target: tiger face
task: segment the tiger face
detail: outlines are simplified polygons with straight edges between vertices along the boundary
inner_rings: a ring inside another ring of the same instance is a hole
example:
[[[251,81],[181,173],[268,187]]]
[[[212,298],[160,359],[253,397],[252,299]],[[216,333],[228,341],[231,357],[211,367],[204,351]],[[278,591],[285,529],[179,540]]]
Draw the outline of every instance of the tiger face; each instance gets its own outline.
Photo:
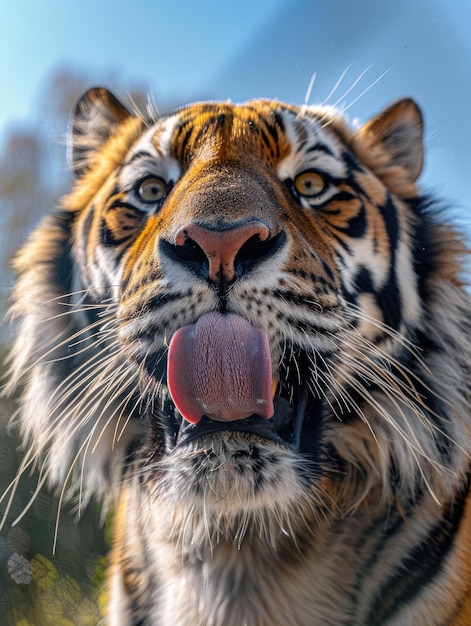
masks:
[[[23,435],[30,446],[23,468],[45,454],[50,482],[61,485],[74,475],[83,496],[110,494],[117,504],[116,540],[112,562],[112,624],[373,624],[372,607],[390,580],[372,557],[375,585],[359,563],[378,547],[387,519],[398,529],[403,517],[413,516],[417,503],[450,502],[462,484],[469,447],[468,381],[469,349],[457,354],[452,330],[444,337],[442,324],[462,329],[469,303],[459,283],[460,238],[437,222],[414,184],[422,168],[422,116],[412,100],[400,100],[359,129],[351,129],[337,110],[257,100],[241,105],[217,103],[194,104],[156,120],[132,116],[106,89],[93,89],[79,101],[72,124],[71,161],[77,177],[76,185],[57,212],[45,220],[19,255],[16,266],[20,276],[12,312],[23,320],[14,351],[14,381],[28,373],[22,420]],[[412,523],[395,536],[403,540],[396,559],[408,556]],[[267,572],[259,596],[243,582]],[[455,304],[451,319],[438,291]],[[378,615],[396,616],[386,600]],[[445,382],[452,371],[456,382],[451,392]],[[307,590],[312,579],[323,580],[316,590]],[[435,520],[430,510],[423,526]],[[353,600],[360,585],[363,600]],[[367,539],[366,527],[377,539]]]

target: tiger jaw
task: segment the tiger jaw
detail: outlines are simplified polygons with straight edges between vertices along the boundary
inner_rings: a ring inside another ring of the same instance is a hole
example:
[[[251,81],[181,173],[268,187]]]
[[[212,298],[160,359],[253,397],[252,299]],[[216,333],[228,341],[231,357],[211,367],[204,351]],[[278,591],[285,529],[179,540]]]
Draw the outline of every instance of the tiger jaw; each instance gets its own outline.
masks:
[[[272,366],[268,334],[264,331],[254,327],[244,318],[236,315],[212,312],[204,315],[194,324],[182,327],[172,337],[167,356],[167,382],[170,394],[176,409],[183,420],[178,433],[177,443],[181,444],[202,435],[222,431],[251,433],[277,442],[284,440],[299,447],[299,435],[304,419],[304,402],[295,402],[295,410],[278,395],[276,414],[273,399],[277,385],[272,373]]]
[[[306,421],[312,422],[318,419],[320,401],[316,398],[307,398],[306,392],[300,392],[299,396],[289,398],[281,393],[276,394],[273,400],[274,408],[274,415],[269,419],[264,419],[255,414],[243,419],[230,422],[215,421],[203,416],[197,424],[190,423],[184,420],[176,408],[170,420],[171,425],[167,430],[169,447],[172,448],[184,446],[196,439],[220,433],[242,433],[271,441],[282,447],[302,452],[308,453],[302,446],[303,440],[301,433],[308,428],[313,429],[307,425]],[[309,418],[307,415],[309,409]],[[165,419],[169,419],[168,415]]]
[[[321,442],[322,420],[321,400],[306,392],[303,383],[298,374],[294,375],[296,368],[292,362],[290,369],[293,380],[284,372],[283,384],[274,388],[273,407],[273,415],[268,419],[255,414],[242,419],[227,421],[212,419],[204,415],[195,423],[184,419],[170,398],[164,404],[165,410],[159,415],[157,427],[163,424],[165,432],[166,446],[169,453],[186,449],[192,453],[211,450],[214,442],[224,441],[229,437],[235,447],[231,463],[255,467],[250,458],[261,442],[270,449],[272,458],[279,451],[283,454],[288,453],[296,457],[301,454],[305,461],[309,461],[301,473],[305,478],[318,472]],[[235,449],[237,440],[240,444],[240,450]],[[216,469],[223,469],[221,461]]]
[[[183,418],[169,394],[164,404],[164,411],[153,419],[153,428],[159,431],[164,427],[165,446],[149,451],[153,459],[146,466],[156,471],[147,471],[146,478],[158,512],[149,511],[150,516],[168,517],[173,520],[168,532],[170,538],[190,552],[194,543],[210,554],[214,546],[223,539],[239,545],[253,534],[269,545],[276,546],[294,533],[293,529],[306,524],[306,514],[316,502],[320,512],[325,505],[318,491],[323,472],[321,468],[323,419],[320,399],[306,393],[304,381],[300,378],[299,367],[306,358],[301,351],[292,350],[290,368],[287,364],[278,372],[284,382],[274,389],[273,415],[268,418],[256,414],[240,419],[211,419],[205,415],[193,421]],[[241,370],[251,369],[239,364]],[[197,360],[191,366],[199,368]]]
[[[147,472],[147,478],[161,496],[176,501],[185,508],[185,499],[205,507],[224,507],[241,511],[259,510],[262,502],[277,502],[281,494],[286,500],[286,493],[295,494],[293,505],[304,500],[322,474],[321,461],[323,447],[322,434],[324,429],[323,402],[312,393],[307,393],[307,382],[304,377],[312,375],[312,364],[307,353],[299,348],[285,348],[285,355],[275,373],[280,382],[274,387],[271,368],[265,374],[262,393],[269,394],[274,406],[269,414],[263,411],[238,419],[221,419],[211,414],[194,417],[188,410],[188,406],[194,410],[194,398],[182,398],[177,394],[200,394],[200,401],[195,404],[201,409],[201,395],[208,401],[210,394],[206,389],[193,389],[199,386],[184,370],[186,361],[206,383],[210,372],[214,376],[220,393],[235,394],[227,382],[222,381],[213,363],[202,364],[203,356],[218,360],[216,352],[235,351],[237,346],[227,337],[212,347],[204,345],[192,351],[179,336],[189,328],[194,331],[204,318],[221,317],[220,313],[206,313],[194,323],[177,331],[171,339],[167,359],[175,362],[167,367],[167,383],[176,397],[165,391],[162,407],[151,419],[152,440],[164,438],[161,446],[148,443],[146,465],[156,470]],[[242,363],[226,355],[225,366],[239,371],[228,383],[244,386],[251,382],[240,377],[256,376],[252,369],[260,366],[260,361],[271,357],[259,347],[252,363]],[[238,340],[256,338],[262,331],[252,328],[248,321],[237,319]],[[164,378],[164,355],[160,352],[151,362],[161,364],[158,372],[148,369],[141,387],[149,387],[149,375],[155,380]],[[218,407],[226,403],[225,397],[211,398]],[[250,394],[240,393],[241,401],[251,400]],[[243,349],[240,358],[251,359]],[[211,327],[210,339],[214,340],[215,328]],[[239,495],[233,503],[234,489]],[[183,380],[175,381],[178,372]],[[179,405],[187,414],[183,417]],[[245,324],[249,329],[241,331]]]

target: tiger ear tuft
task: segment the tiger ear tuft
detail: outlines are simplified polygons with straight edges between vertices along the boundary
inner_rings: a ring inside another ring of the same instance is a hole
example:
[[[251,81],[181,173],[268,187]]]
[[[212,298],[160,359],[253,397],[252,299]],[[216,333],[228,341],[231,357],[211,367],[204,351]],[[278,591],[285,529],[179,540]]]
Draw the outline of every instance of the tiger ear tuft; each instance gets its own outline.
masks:
[[[79,177],[83,175],[88,168],[91,160],[95,154],[111,136],[117,124],[131,116],[130,112],[121,104],[117,98],[106,89],[100,87],[90,89],[81,97],[77,103],[71,119],[69,138],[69,159],[72,171]]]
[[[379,176],[386,175],[393,168],[397,171],[397,167],[402,169],[402,179],[404,183],[413,184],[417,179],[422,169],[423,163],[423,119],[420,109],[412,99],[404,98],[392,104],[375,117],[366,123],[358,132],[358,138],[369,153],[371,158],[377,163],[378,167],[371,166]]]

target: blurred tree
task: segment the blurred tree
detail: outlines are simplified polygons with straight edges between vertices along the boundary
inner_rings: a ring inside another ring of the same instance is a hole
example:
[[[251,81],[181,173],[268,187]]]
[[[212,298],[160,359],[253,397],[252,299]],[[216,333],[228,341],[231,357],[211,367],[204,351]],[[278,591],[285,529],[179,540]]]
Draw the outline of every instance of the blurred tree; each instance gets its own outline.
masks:
[[[9,267],[10,260],[20,245],[26,232],[35,225],[50,203],[54,195],[55,191],[48,186],[43,175],[45,152],[45,147],[40,136],[35,131],[19,129],[10,131],[6,139],[0,158],[0,221],[1,253],[0,286],[3,305],[5,305],[5,297],[12,282],[12,277]]]
[[[56,127],[56,130],[62,130],[64,121],[67,121],[74,104],[81,95],[90,86],[90,77],[85,73],[78,71],[72,71],[67,67],[62,67],[55,70],[45,84],[40,95],[37,109],[39,117],[45,118],[48,124]]]

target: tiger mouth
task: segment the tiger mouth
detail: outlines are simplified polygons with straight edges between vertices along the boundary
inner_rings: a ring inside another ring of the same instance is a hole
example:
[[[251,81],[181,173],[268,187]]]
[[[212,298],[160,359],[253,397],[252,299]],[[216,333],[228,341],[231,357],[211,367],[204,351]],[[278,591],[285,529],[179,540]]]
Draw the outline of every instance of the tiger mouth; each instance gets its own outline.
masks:
[[[320,399],[307,393],[298,382],[297,387],[286,383],[278,390],[273,399],[274,409],[274,414],[272,418],[266,419],[254,414],[244,419],[228,422],[213,420],[204,415],[198,423],[191,423],[182,418],[178,411],[170,401],[167,405],[166,417],[164,421],[168,449],[181,448],[195,441],[205,439],[225,433],[237,433],[241,435],[269,441],[281,447],[299,452],[311,458],[318,458],[322,417],[322,404]]]
[[[246,418],[232,422],[221,422],[210,419],[204,415],[198,424],[194,424],[183,421],[179,429],[176,444],[178,446],[185,445],[193,440],[204,436],[222,432],[236,432],[252,435],[269,440],[282,445],[291,444],[294,440],[294,427],[291,434],[283,438],[278,431],[284,431],[289,429],[289,423],[294,424],[294,410],[285,400],[278,395],[276,402],[275,414],[272,419],[267,420],[255,414]]]
[[[309,391],[306,377],[312,370],[312,360],[302,349],[285,347],[285,358],[280,365],[276,374],[277,386],[273,377],[267,338],[261,337],[262,331],[255,329],[245,320],[236,316],[211,313],[203,316],[199,321],[176,332],[172,338],[166,357],[166,391],[164,403],[158,417],[158,424],[164,429],[167,450],[180,449],[193,442],[205,448],[211,445],[211,439],[231,432],[251,441],[262,440],[318,459],[325,412],[323,400]],[[227,382],[225,369],[239,371]],[[233,390],[238,385],[242,388],[251,386],[251,391]],[[211,406],[211,412],[205,412],[205,406]],[[268,358],[270,362],[269,369],[265,368]],[[226,335],[232,333],[233,337],[227,340]],[[238,352],[235,358],[231,352]],[[240,349],[239,343],[246,344]],[[219,333],[219,339],[213,339]]]
[[[253,326],[244,318],[234,314],[210,312],[200,317],[195,323],[182,327],[175,332],[169,344],[167,356],[167,384],[169,396],[166,413],[171,416],[166,422],[170,448],[180,447],[203,437],[207,438],[222,432],[240,433],[249,436],[256,437],[299,450],[310,440],[305,431],[318,428],[320,403],[307,394],[301,381],[307,370],[303,366],[307,357],[299,351],[291,351],[290,362],[281,367],[279,385],[273,375],[268,335],[265,331]]]

